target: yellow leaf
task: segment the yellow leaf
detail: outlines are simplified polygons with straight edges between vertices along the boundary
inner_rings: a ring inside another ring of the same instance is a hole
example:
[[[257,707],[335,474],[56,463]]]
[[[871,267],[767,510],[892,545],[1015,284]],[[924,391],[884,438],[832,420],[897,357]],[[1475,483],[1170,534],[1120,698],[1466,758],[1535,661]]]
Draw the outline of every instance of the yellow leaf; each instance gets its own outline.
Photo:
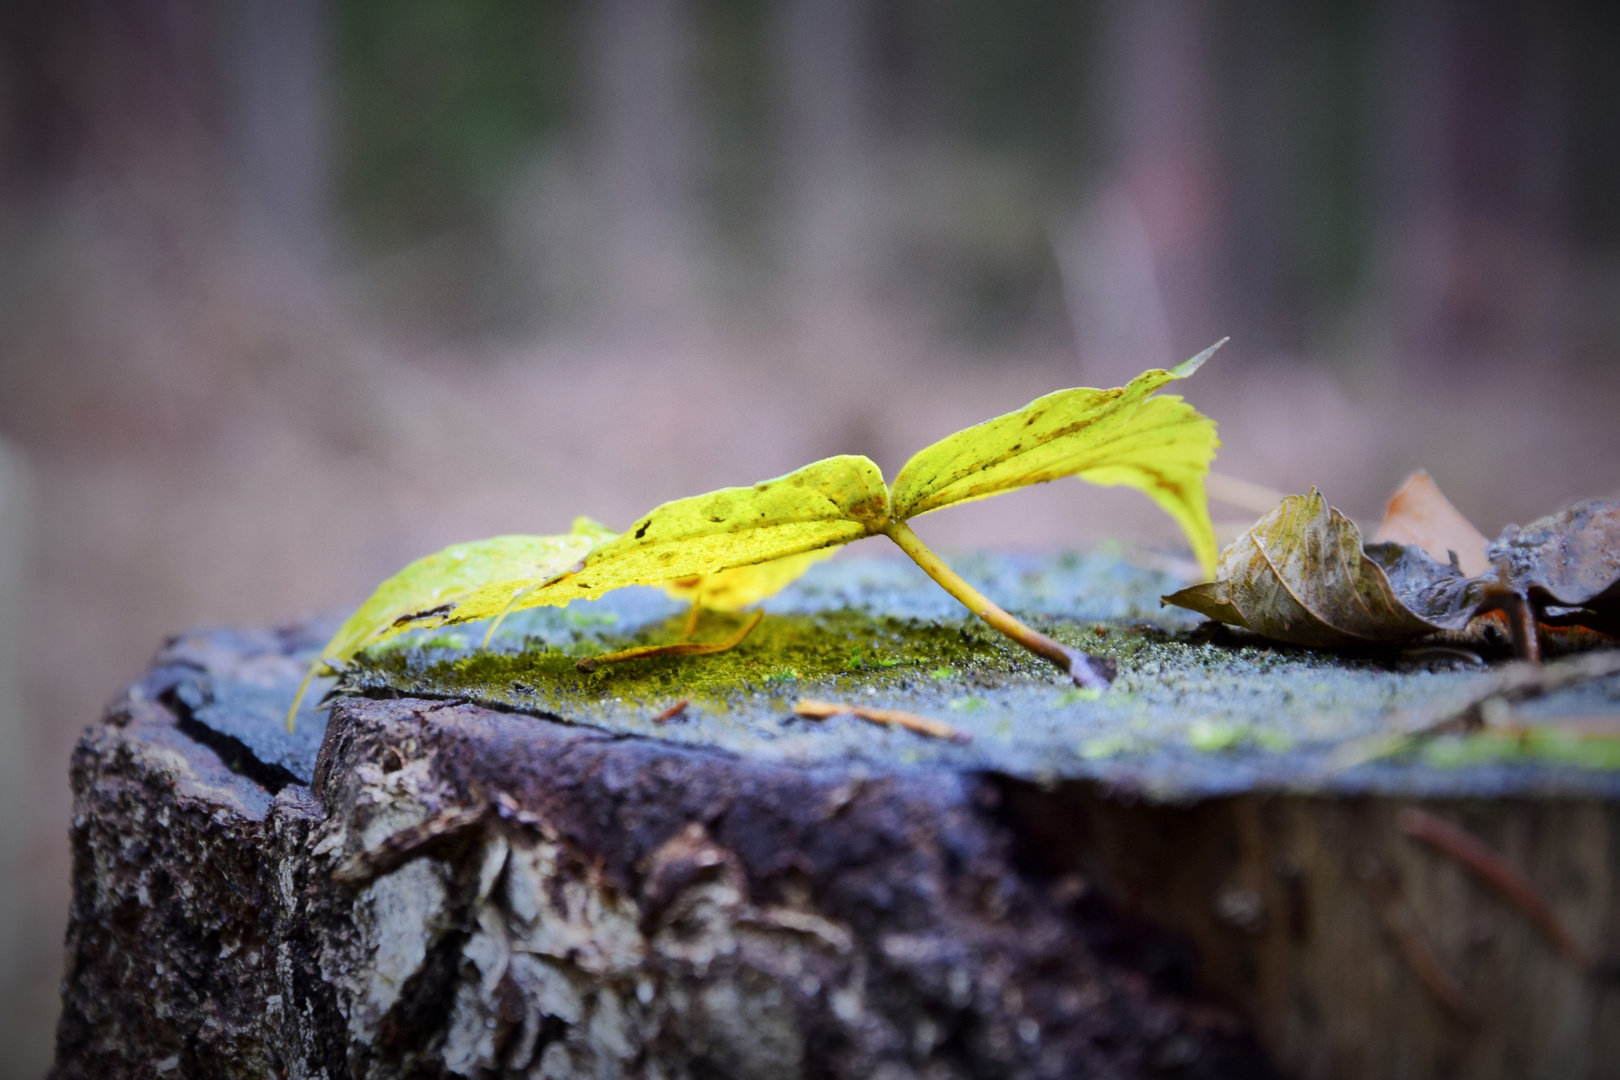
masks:
[[[1165,383],[1191,375],[1213,352],[1212,348],[1170,371],[1152,370],[1113,390],[1075,389],[1047,395],[1021,410],[951,436],[913,457],[896,482],[893,499],[876,464],[862,456],[826,458],[784,476],[747,487],[728,488],[663,504],[618,536],[583,518],[563,537],[502,537],[452,548],[416,562],[383,584],[335,635],[315,667],[341,663],[365,647],[409,630],[495,617],[537,606],[560,606],[629,585],[658,585],[710,607],[735,610],[770,596],[838,545],[885,532],[978,615],[1072,673],[1082,655],[1023,626],[942,566],[904,524],[906,517],[1071,474],[1102,484],[1130,485],[1148,493],[1182,525],[1202,561],[1213,564],[1214,543],[1202,483],[1217,444],[1213,423],[1176,397],[1151,397]]]
[[[661,505],[616,538],[592,550],[582,568],[520,600],[513,609],[593,598],[613,589],[635,584],[656,584],[702,576],[833,547],[874,534],[887,520],[888,494],[877,466],[865,457],[847,455],[825,459],[778,478],[746,487],[727,488]]]
[[[588,518],[581,517],[567,534],[548,536],[507,535],[471,543],[456,544],[414,562],[384,582],[341,627],[321,652],[322,663],[342,663],[364,648],[412,630],[492,617],[508,606],[513,596],[527,589],[534,590],[575,568],[594,547],[616,534]]]
[[[945,507],[1072,475],[1095,483],[1135,487],[1149,495],[1181,525],[1202,565],[1213,572],[1216,549],[1203,483],[1219,443],[1213,423],[1176,396],[1152,397],[1165,384],[1191,375],[1219,347],[1219,343],[1172,370],[1150,369],[1119,389],[1074,388],[1049,394],[1018,410],[951,435],[914,455],[897,476],[891,501],[895,519],[902,520]]]
[[[813,564],[830,557],[837,552],[837,547],[828,547],[762,563],[730,569],[711,574],[668,582],[663,586],[665,593],[676,599],[695,603],[704,608],[720,611],[739,611],[776,594],[807,571]]]

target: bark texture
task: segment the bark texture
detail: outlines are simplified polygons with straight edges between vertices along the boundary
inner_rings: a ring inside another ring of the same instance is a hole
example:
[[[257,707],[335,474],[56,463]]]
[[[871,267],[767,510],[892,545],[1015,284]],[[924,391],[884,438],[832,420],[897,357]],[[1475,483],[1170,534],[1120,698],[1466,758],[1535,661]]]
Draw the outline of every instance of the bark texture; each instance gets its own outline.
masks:
[[[1090,785],[1067,785],[1048,791],[1012,784],[1007,802],[1034,859],[1053,870],[1078,871],[1101,884],[1123,909],[1186,937],[1196,949],[1203,986],[1253,1019],[1260,1040],[1281,1072],[1295,1077],[1468,1077],[1474,1080],[1600,1078],[1620,1072],[1620,991],[1614,958],[1620,955],[1620,805],[1595,798],[1545,796],[1487,799],[1249,794],[1171,807],[1109,796]],[[1454,856],[1417,840],[1404,828],[1413,810],[1462,827],[1508,860],[1550,907],[1579,957],[1564,953],[1529,917]]]
[[[1592,1078],[1612,1076],[1620,1053],[1620,803],[1585,789],[1460,797],[1445,773],[1393,793],[1265,791],[1155,803],[1125,781],[1031,781],[953,768],[786,763],[451,701],[387,695],[338,699],[321,743],[272,739],[297,634],[203,635],[178,644],[84,736],[73,759],[75,879],[55,1077],[590,1077],[679,1078],[1300,1077]],[[1541,895],[1566,937],[1562,945],[1455,855],[1411,835],[1414,809],[1471,832]]]
[[[990,778],[939,771],[876,773],[853,768],[803,769],[599,732],[453,702],[347,699],[336,704],[309,788],[201,725],[174,686],[183,674],[159,668],[84,736],[73,760],[75,879],[55,1077],[757,1077],[1265,1076],[1267,1071],[1243,1022],[1193,993],[1189,952],[1161,933],[1122,917],[1074,876],[1025,872],[1001,787]],[[224,640],[210,655],[282,647],[269,638]]]

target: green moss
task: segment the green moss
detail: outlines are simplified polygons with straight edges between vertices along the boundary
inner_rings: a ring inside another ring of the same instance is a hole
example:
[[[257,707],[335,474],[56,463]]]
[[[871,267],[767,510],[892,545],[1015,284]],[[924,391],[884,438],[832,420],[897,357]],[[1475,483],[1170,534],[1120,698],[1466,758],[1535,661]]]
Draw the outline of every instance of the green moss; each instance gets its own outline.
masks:
[[[1394,713],[1421,712],[1455,699],[1483,676],[1476,672],[1413,668],[1395,651],[1357,655],[1274,646],[1144,607],[1143,597],[1175,585],[1156,573],[1096,553],[1041,563],[985,557],[975,561],[975,585],[1056,639],[1115,661],[1119,676],[1107,691],[1082,690],[969,615],[918,573],[892,561],[841,558],[819,567],[781,597],[751,636],[737,649],[711,656],[642,660],[580,673],[576,660],[625,647],[675,641],[684,629],[685,609],[655,592],[625,590],[619,602],[518,613],[502,627],[491,650],[447,651],[442,640],[414,641],[360,658],[346,681],[351,690],[464,698],[602,729],[805,764],[843,760],[895,766],[943,764],[1033,777],[1102,776],[1171,797],[1257,785],[1315,787],[1338,782],[1340,750],[1388,736]],[[1552,764],[1620,771],[1616,743],[1547,737],[1528,743],[1437,740],[1424,750],[1361,767],[1363,774],[1406,776],[1402,769],[1446,765],[1447,784],[1501,783],[1505,764],[1530,776]],[[965,746],[840,716],[823,722],[799,719],[792,706],[805,697],[904,709],[942,719],[973,737]],[[741,626],[742,616],[709,614],[698,636],[717,641]],[[652,719],[680,697],[691,702],[680,721],[655,725]],[[1583,717],[1619,707],[1590,695],[1576,703]],[[1552,717],[1563,699],[1549,694],[1537,707]]]
[[[1493,763],[1547,762],[1592,769],[1620,769],[1620,738],[1584,737],[1579,733],[1546,728],[1537,728],[1522,732],[1505,733],[1484,731],[1464,736],[1446,736],[1430,740],[1418,750],[1423,763],[1442,768],[1454,768]]]
[[[940,623],[868,616],[848,611],[804,615],[782,614],[767,617],[742,645],[725,653],[695,658],[665,657],[604,666],[587,675],[576,668],[577,660],[620,649],[679,640],[682,618],[669,618],[627,634],[594,632],[580,635],[565,645],[531,637],[520,651],[477,651],[451,658],[436,656],[430,642],[370,654],[357,664],[357,678],[396,684],[434,684],[480,700],[500,700],[517,681],[548,697],[593,696],[610,691],[615,698],[649,705],[675,695],[715,706],[731,704],[779,684],[813,684],[826,689],[901,690],[924,674],[927,666],[943,657],[951,661],[949,681],[994,686],[1041,669],[1043,663],[968,620]],[[742,624],[742,616],[712,614],[705,621],[703,638],[724,637]],[[600,631],[616,621],[569,616],[571,625]]]
[[[1087,760],[1102,760],[1130,751],[1133,747],[1133,741],[1123,734],[1114,734],[1087,739],[1080,746],[1080,755]]]
[[[1247,739],[1249,732],[1243,725],[1200,718],[1194,720],[1189,724],[1187,738],[1190,745],[1199,750],[1206,752],[1217,752],[1232,749]]]

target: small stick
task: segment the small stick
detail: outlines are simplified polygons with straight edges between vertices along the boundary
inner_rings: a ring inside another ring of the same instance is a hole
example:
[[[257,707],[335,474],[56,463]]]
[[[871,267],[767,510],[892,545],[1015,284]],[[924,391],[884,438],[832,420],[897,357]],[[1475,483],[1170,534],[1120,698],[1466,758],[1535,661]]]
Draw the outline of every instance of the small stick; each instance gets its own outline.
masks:
[[[1620,738],[1620,714],[1599,714],[1588,716],[1563,716],[1552,718],[1540,723],[1511,723],[1490,725],[1489,731],[1522,739],[1534,735],[1557,734],[1582,740],[1599,741],[1611,741]]]
[[[1520,870],[1504,856],[1467,831],[1452,823],[1419,809],[1408,808],[1401,811],[1398,821],[1403,833],[1452,858],[1519,911],[1565,959],[1584,969],[1591,967],[1591,958],[1575,940],[1551,907]]]
[[[1394,713],[1390,719],[1390,732],[1352,741],[1334,753],[1330,772],[1339,772],[1404,751],[1422,739],[1455,731],[1475,731],[1485,726],[1481,708],[1487,699],[1498,697],[1510,703],[1620,673],[1620,649],[1586,653],[1555,660],[1542,666],[1518,661],[1472,679],[1458,695],[1433,707]]]
[[[1205,485],[1208,498],[1256,514],[1265,514],[1282,502],[1286,497],[1284,493],[1249,481],[1212,471],[1206,475]]]
[[[488,648],[495,633],[518,601],[534,591],[540,585],[534,584],[517,589],[508,600],[503,608],[492,621],[487,629],[481,643],[481,648]]]
[[[1111,662],[1097,658],[1063,644],[1031,628],[982,595],[952,570],[903,522],[892,521],[882,530],[936,582],[977,616],[996,630],[1065,671],[1077,686],[1104,691],[1113,677]]]
[[[732,637],[716,643],[704,643],[685,641],[672,644],[636,647],[594,657],[583,658],[576,663],[578,670],[589,673],[595,671],[599,665],[654,657],[708,655],[726,651],[739,645],[757,626],[764,616],[763,610],[755,612],[752,618]]]
[[[1482,602],[1476,609],[1475,616],[1501,611],[1506,616],[1516,657],[1538,666],[1542,659],[1538,622],[1533,607],[1523,594],[1499,585],[1493,585],[1486,589]]]
[[[689,699],[682,698],[652,718],[654,723],[661,724],[674,720],[684,714],[690,703]]]
[[[943,722],[921,715],[901,710],[874,708],[856,705],[807,699],[799,701],[793,710],[796,715],[807,718],[824,719],[839,715],[848,714],[878,724],[899,727],[922,734],[959,743],[971,742],[971,736]]]
[[[1477,1007],[1445,968],[1430,946],[1413,912],[1401,896],[1398,884],[1378,860],[1369,856],[1359,861],[1357,875],[1386,932],[1395,942],[1406,962],[1426,991],[1459,1023],[1473,1025],[1480,1019]]]

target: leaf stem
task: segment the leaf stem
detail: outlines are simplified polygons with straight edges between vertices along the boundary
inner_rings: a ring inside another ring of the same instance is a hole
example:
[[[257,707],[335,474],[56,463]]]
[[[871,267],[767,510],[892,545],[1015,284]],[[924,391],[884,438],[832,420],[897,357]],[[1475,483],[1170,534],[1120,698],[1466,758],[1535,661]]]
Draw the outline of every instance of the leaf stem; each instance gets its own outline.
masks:
[[[634,647],[608,654],[580,659],[575,665],[578,670],[588,673],[593,672],[602,664],[623,662],[657,657],[710,655],[726,651],[736,647],[757,627],[764,616],[763,610],[757,610],[747,622],[732,636],[720,642],[710,643],[683,641],[674,644]]]
[[[1103,672],[1103,663],[1085,653],[1067,646],[1031,628],[1001,608],[971,586],[929,549],[906,523],[892,520],[882,530],[931,578],[988,625],[1030,651],[1054,664],[1067,673],[1076,685],[1101,690],[1108,686],[1112,672]]]
[[[289,735],[296,733],[296,718],[303,699],[317,673],[322,666],[322,662],[318,659],[310,666],[298,688],[286,714],[285,722],[286,730]]]

